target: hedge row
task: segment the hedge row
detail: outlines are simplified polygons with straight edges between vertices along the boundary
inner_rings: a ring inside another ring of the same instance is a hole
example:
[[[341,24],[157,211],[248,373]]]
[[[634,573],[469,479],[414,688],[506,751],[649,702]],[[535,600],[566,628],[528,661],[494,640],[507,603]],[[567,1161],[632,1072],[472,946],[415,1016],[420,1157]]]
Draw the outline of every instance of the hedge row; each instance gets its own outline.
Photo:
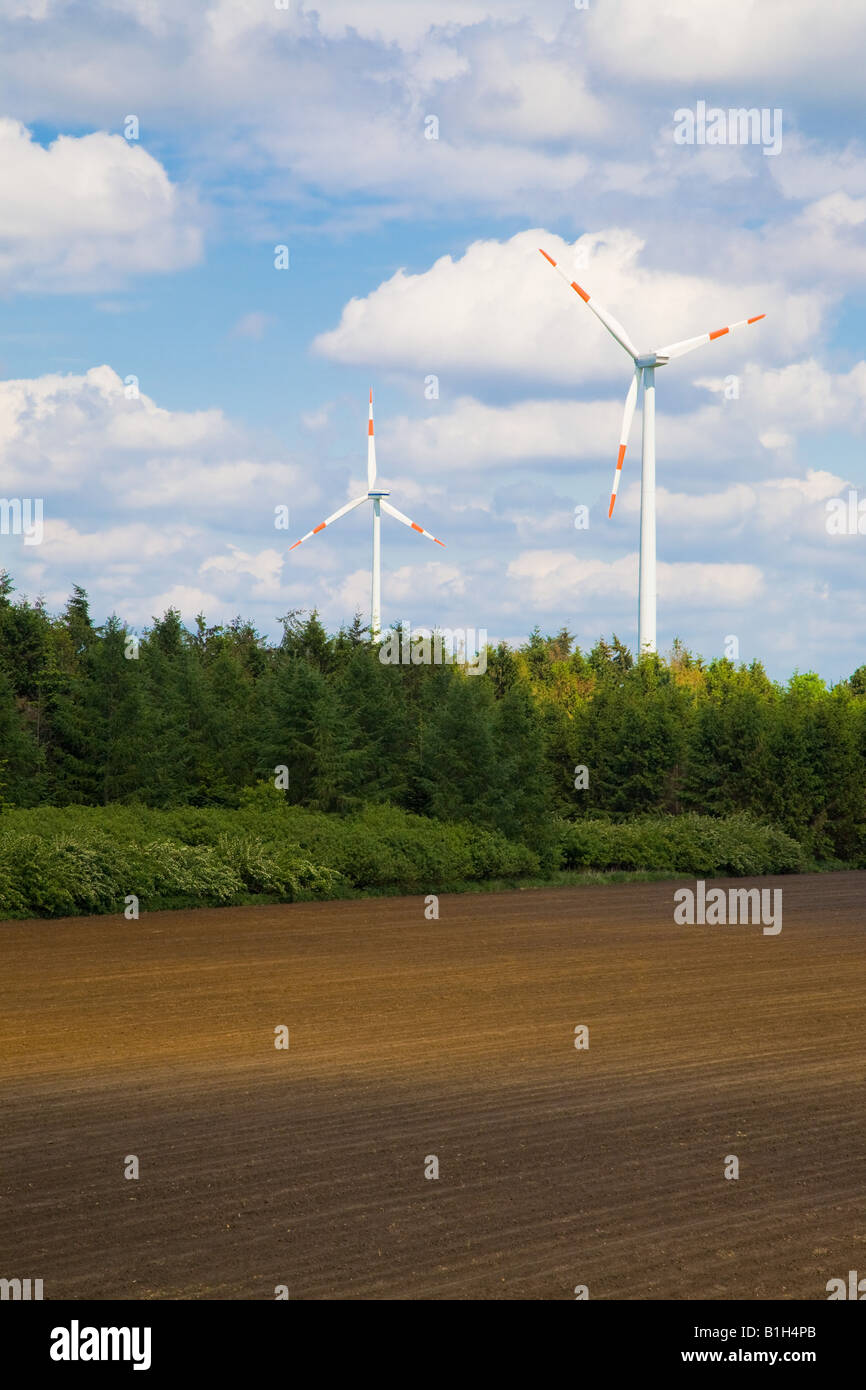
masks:
[[[777,827],[760,823],[743,814],[719,818],[688,814],[677,816],[650,815],[616,823],[600,820],[560,821],[558,839],[563,869],[644,870],[701,876],[742,876],[798,872],[806,868],[804,849],[799,843]]]
[[[426,892],[493,880],[537,879],[544,871],[534,850],[468,824],[447,824],[390,807],[371,807],[346,818],[289,806],[270,790],[249,792],[241,809],[191,808],[163,811],[136,806],[41,808],[7,811],[0,815],[0,918],[37,916],[50,917],[123,911],[125,897],[134,893],[142,910],[171,905],[228,905],[263,896],[278,901],[325,899],[366,891]],[[566,870],[640,870],[710,877],[793,872],[806,868],[802,846],[779,829],[740,815],[720,819],[684,814],[677,817],[647,816],[627,821],[585,820],[557,823],[556,867]]]
[[[331,898],[369,889],[416,892],[493,878],[526,876],[538,872],[538,858],[523,845],[510,843],[501,835],[467,826],[442,824],[389,808],[372,808],[346,819],[277,805],[271,810],[252,805],[238,811],[186,808],[164,812],[137,807],[49,808],[7,812],[0,817],[0,918],[67,915],[123,911],[125,897],[134,893],[142,910],[169,905],[228,905],[260,896],[286,901]]]

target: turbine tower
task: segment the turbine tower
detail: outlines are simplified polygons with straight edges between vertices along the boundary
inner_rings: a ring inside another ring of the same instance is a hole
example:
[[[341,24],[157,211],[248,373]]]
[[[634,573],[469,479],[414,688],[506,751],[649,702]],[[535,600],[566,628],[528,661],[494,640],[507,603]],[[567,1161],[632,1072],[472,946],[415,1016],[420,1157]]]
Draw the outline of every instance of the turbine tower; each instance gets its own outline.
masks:
[[[540,247],[539,251],[595,314],[634,362],[634,374],[626,398],[609,511],[612,517],[623,464],[639,391],[643,387],[641,499],[639,590],[639,654],[656,651],[656,617],[657,595],[656,570],[655,423],[655,369],[738,328],[752,324],[764,318],[764,314],[645,353],[639,353],[621,324],[580,286],[569,278],[553,258]]]
[[[291,546],[292,550],[364,502],[371,501],[373,509],[371,620],[371,641],[377,640],[381,631],[381,512],[383,510],[415,531],[444,547],[443,543],[388,502],[390,492],[376,487],[377,471],[374,432],[372,394],[371,388],[369,401],[367,476],[368,492],[346,504]]]

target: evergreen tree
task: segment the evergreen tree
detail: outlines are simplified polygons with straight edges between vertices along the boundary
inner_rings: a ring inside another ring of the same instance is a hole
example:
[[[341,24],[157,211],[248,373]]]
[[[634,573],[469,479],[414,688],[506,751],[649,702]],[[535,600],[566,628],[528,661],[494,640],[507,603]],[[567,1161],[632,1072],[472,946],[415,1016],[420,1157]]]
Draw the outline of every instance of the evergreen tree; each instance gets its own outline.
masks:
[[[494,825],[505,773],[498,760],[493,734],[493,697],[489,685],[483,678],[464,674],[459,668],[446,668],[448,677],[444,695],[429,711],[425,726],[424,751],[420,781],[427,791],[430,812],[436,819],[466,821],[484,825]]]
[[[542,723],[529,690],[524,684],[514,684],[496,707],[494,740],[500,789],[498,803],[493,805],[493,824],[509,838],[519,839],[547,854],[551,850],[553,840],[551,815],[553,800],[546,762]]]
[[[12,686],[4,672],[0,670],[0,805],[31,806],[39,804],[45,790],[45,780],[43,760],[35,740],[22,718]]]

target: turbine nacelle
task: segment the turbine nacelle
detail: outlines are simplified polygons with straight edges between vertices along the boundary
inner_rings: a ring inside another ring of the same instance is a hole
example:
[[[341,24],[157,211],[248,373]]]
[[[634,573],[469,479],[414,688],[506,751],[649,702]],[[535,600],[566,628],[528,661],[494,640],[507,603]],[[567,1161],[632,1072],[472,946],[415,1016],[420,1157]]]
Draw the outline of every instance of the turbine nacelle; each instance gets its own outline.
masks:
[[[372,490],[368,491],[367,498],[373,499],[382,498],[390,496],[390,490]]]
[[[666,354],[659,352],[650,352],[652,353],[640,354],[635,359],[635,366],[640,369],[653,368],[658,366],[662,366],[668,363],[669,358]]]

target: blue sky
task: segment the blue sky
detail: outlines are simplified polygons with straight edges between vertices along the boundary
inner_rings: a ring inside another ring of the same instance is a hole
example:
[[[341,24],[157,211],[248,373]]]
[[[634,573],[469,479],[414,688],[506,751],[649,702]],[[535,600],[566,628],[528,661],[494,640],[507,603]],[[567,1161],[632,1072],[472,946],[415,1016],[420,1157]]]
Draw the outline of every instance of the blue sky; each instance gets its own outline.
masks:
[[[828,535],[826,502],[856,489],[864,504],[866,189],[861,68],[866,16],[847,6],[817,14],[804,0],[597,2],[330,0],[278,9],[266,0],[209,0],[179,8],[165,0],[4,0],[0,19],[0,496],[44,498],[45,534],[41,546],[0,535],[0,558],[22,590],[59,608],[73,583],[85,585],[98,619],[115,610],[139,629],[171,603],[190,621],[202,607],[212,623],[243,613],[272,635],[287,609],[317,607],[330,627],[369,605],[369,518],[362,508],[289,555],[288,545],[365,487],[367,389],[374,388],[379,468],[397,506],[447,543],[444,552],[389,519],[383,523],[383,619],[486,629],[493,640],[568,626],[587,647],[603,632],[636,644],[640,417],[636,418],[614,520],[606,513],[630,364],[596,320],[536,253],[543,244],[649,348],[766,311],[767,319],[658,372],[659,646],[679,637],[707,657],[722,654],[729,635],[777,676],[808,668],[837,680],[865,661],[864,535]],[[673,113],[697,106],[780,110],[782,149],[768,157],[759,144],[678,146]],[[290,506],[290,534],[273,528],[278,504]],[[275,245],[289,246],[290,270],[274,270]],[[140,140],[123,138],[127,115],[139,117]],[[589,529],[574,529],[577,505],[589,507]],[[438,399],[424,396],[428,376],[438,377]]]

